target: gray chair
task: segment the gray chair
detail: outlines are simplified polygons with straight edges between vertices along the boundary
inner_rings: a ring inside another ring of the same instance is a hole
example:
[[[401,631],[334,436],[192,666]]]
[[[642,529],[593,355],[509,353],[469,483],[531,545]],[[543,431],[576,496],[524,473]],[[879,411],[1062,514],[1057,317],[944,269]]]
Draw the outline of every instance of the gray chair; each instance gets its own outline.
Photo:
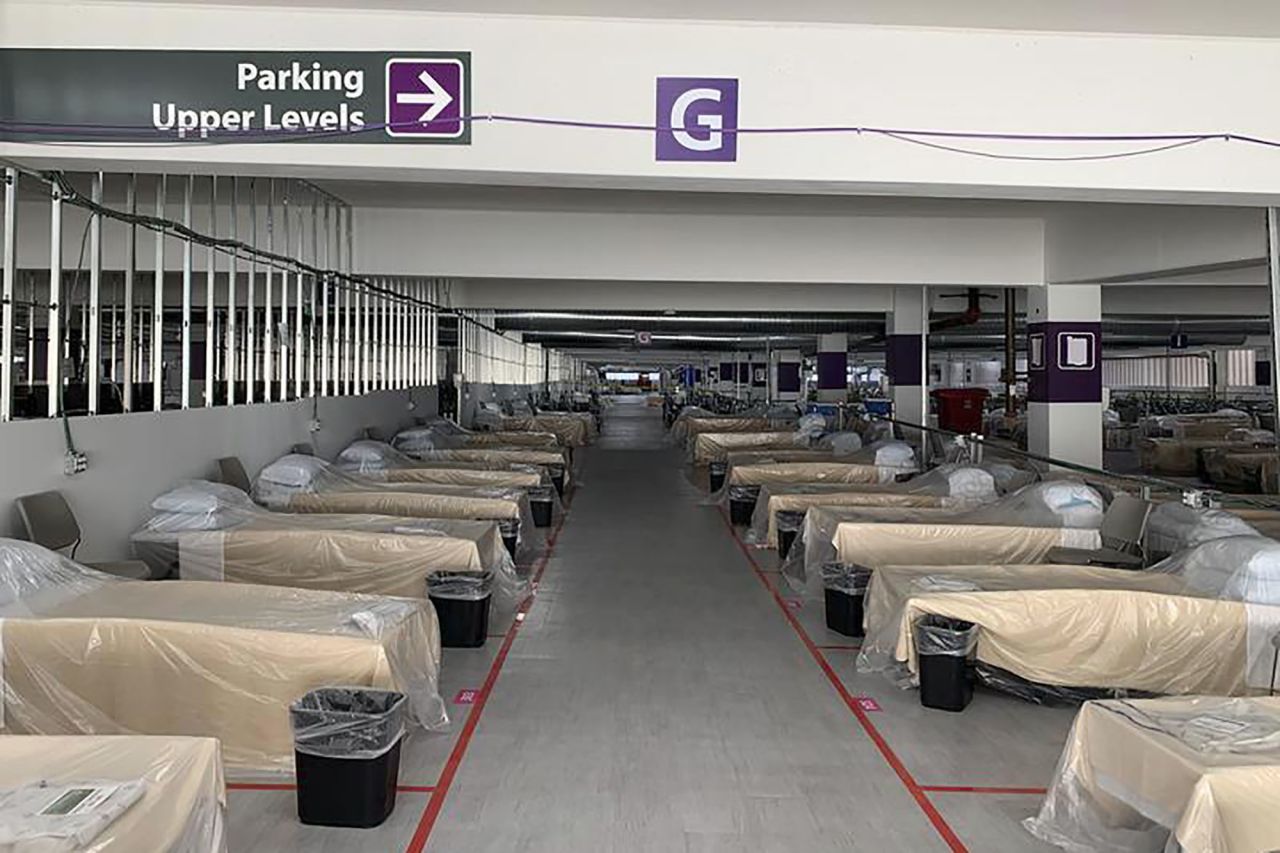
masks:
[[[308,442],[293,444],[291,448],[291,453],[296,454],[315,456],[315,450],[314,445]]]
[[[15,502],[18,517],[28,540],[73,559],[82,539],[81,529],[71,509],[62,494],[56,490],[18,497]],[[90,568],[120,577],[138,580],[149,580],[154,578],[147,564],[138,559],[97,563],[84,563]]]
[[[217,460],[216,464],[218,469],[219,478],[222,483],[233,486],[247,493],[251,492],[252,485],[240,460],[236,457],[225,457]]]
[[[1074,565],[1089,565],[1133,569],[1141,569],[1146,562],[1142,547],[1147,523],[1152,507],[1150,502],[1124,494],[1116,495],[1105,513],[1100,532],[1103,546],[1097,550],[1065,548],[1051,548],[1046,558],[1047,562]]]

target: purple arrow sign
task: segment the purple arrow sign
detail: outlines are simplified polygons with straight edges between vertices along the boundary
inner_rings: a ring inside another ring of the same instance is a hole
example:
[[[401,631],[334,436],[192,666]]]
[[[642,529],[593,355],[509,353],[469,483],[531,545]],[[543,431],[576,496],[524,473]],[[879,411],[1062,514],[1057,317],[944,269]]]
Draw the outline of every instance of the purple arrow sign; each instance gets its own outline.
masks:
[[[465,129],[462,115],[465,68],[460,60],[448,58],[405,58],[390,58],[386,64],[386,133],[392,137],[451,138],[461,137]]]

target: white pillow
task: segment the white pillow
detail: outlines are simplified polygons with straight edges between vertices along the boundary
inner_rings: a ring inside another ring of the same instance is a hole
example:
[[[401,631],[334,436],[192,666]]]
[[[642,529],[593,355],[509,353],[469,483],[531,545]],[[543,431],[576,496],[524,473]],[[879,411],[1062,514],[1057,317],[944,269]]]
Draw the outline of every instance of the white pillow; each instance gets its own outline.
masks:
[[[191,514],[207,514],[229,506],[244,506],[250,503],[248,496],[240,490],[230,485],[205,481],[199,481],[181,485],[155,498],[150,507],[157,512]]]
[[[289,454],[267,466],[259,475],[259,479],[282,485],[300,487],[308,485],[320,474],[327,470],[328,464],[317,457],[301,454]]]

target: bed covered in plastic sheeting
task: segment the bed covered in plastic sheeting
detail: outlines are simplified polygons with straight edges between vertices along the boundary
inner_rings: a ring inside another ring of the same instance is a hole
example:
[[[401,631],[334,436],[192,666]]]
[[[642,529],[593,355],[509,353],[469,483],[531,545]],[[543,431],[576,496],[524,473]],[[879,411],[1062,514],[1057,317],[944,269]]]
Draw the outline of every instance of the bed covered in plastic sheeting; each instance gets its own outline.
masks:
[[[683,418],[678,417],[672,426],[670,434],[673,441],[683,444],[704,433],[745,433],[766,432],[773,429],[772,421],[763,417],[718,417],[712,416],[700,417],[692,416]]]
[[[1258,536],[1213,540],[1162,562],[1148,572],[1176,577],[1185,586],[1182,594],[1116,589],[1025,589],[1005,591],[924,592],[907,599],[900,624],[894,659],[916,672],[913,625],[927,614],[962,620],[976,625],[978,672],[992,685],[1033,698],[1045,695],[1075,696],[1080,691],[1139,691],[1163,694],[1242,695],[1270,690],[1276,648],[1272,643],[1280,629],[1280,544]]]
[[[227,850],[225,785],[218,741],[208,738],[176,737],[29,737],[0,737],[0,850],[48,853],[79,851],[86,853],[223,853]],[[74,809],[81,791],[92,791],[90,802]],[[70,808],[48,808],[63,798]]]
[[[1095,701],[1084,704],[1078,712],[1048,792],[1037,815],[1023,823],[1039,839],[1071,851],[1135,851],[1195,853],[1256,853],[1280,849],[1280,698],[1165,697],[1156,699]]]
[[[427,576],[439,572],[492,572],[504,597],[513,602],[527,593],[527,582],[520,577],[494,521],[404,519],[396,516],[276,513],[260,508],[232,486],[193,480],[159,496],[152,503],[153,516],[130,538],[135,554],[146,562],[156,577],[179,576],[187,580],[228,581],[423,598]]]
[[[1168,502],[1157,504],[1152,510],[1148,518],[1146,533],[1146,548],[1148,553],[1157,557],[1169,556],[1212,540],[1229,537],[1257,535],[1257,531],[1246,521],[1238,515],[1226,510],[1190,507],[1180,503]]]
[[[568,447],[582,447],[590,443],[599,433],[593,416],[588,413],[541,413],[534,415],[502,417],[497,430],[505,432],[549,433],[555,435],[561,445]]]
[[[961,508],[970,507],[996,499],[996,487],[993,477],[983,469],[954,465],[945,465],[903,482],[860,484],[825,484],[763,485],[757,498],[747,539],[753,543],[777,547],[778,513],[787,513],[787,523],[805,528],[805,514],[810,507],[872,507]],[[826,537],[829,541],[834,534],[833,526]]]
[[[545,449],[554,449],[561,446],[555,434],[536,432],[505,432],[501,431],[479,432],[467,430],[448,420],[436,419],[423,425],[403,430],[394,437],[391,443],[396,449],[411,455],[430,450],[494,447],[531,447]]]
[[[405,692],[415,723],[436,730],[448,722],[437,688],[440,657],[439,628],[429,601],[264,586],[186,581],[147,582],[124,580],[98,573],[30,543],[0,539],[0,679],[4,731],[11,734],[184,735],[219,738],[227,767],[237,771],[291,771],[293,748],[288,705],[313,688],[330,685],[368,686]]]
[[[1224,409],[1213,413],[1191,413],[1153,416],[1144,418],[1138,423],[1144,435],[1155,437],[1165,437],[1179,439],[1222,439],[1235,430],[1254,428],[1254,418],[1246,412],[1232,409]]]
[[[448,486],[428,484],[395,484],[381,483],[341,471],[331,464],[311,456],[290,454],[266,466],[253,483],[253,499],[272,510],[294,513],[354,513],[422,518],[495,520],[504,527],[503,536],[517,535],[522,543],[530,539],[534,526],[528,495],[524,490],[495,488]],[[552,506],[559,510],[559,500],[551,489]]]
[[[340,469],[365,478],[382,482],[411,484],[420,483],[448,485],[517,488],[529,488],[552,484],[550,478],[537,469],[529,467],[500,470],[470,467],[464,462],[449,463],[458,467],[451,467],[420,461],[401,453],[386,443],[361,439],[344,449],[335,463]]]
[[[895,658],[906,602],[916,595],[940,592],[988,592],[1018,590],[1093,589],[1139,590],[1177,595],[1186,593],[1186,584],[1178,575],[1151,571],[1142,572],[1096,567],[1046,564],[1016,565],[882,566],[872,573],[864,604],[864,638],[857,663],[860,673],[883,672],[900,679]]]
[[[808,438],[801,433],[785,431],[768,431],[770,432],[716,433],[702,433],[691,439],[689,446],[689,461],[696,466],[703,466],[715,461],[724,461],[730,452],[745,450],[766,450],[802,448],[807,446]]]

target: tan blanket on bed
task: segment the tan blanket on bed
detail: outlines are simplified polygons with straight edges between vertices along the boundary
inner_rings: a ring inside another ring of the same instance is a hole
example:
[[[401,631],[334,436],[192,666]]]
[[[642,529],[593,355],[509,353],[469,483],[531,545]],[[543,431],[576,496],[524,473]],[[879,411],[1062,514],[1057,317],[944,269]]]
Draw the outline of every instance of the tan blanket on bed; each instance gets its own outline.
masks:
[[[1097,530],[935,523],[857,523],[843,522],[837,528],[834,540],[838,559],[845,564],[874,568],[885,565],[998,564],[1042,563],[1053,547],[1096,548],[1100,546],[1100,536]]]
[[[1090,827],[1099,827],[1106,842],[1125,844],[1125,832],[1151,821],[1171,833],[1185,853],[1256,853],[1280,848],[1280,756],[1275,749],[1241,753],[1199,750],[1171,730],[1170,720],[1204,719],[1228,725],[1246,715],[1274,716],[1280,726],[1280,700],[1260,697],[1244,700],[1207,697],[1089,701],[1081,707],[1067,741],[1055,779],[1035,824],[1077,843],[1095,844]],[[1156,829],[1147,844],[1158,844],[1163,833]]]
[[[931,508],[943,508],[954,502],[951,498],[934,495],[868,491],[843,490],[837,491],[840,487],[834,485],[830,491],[801,493],[797,492],[774,492],[770,486],[765,485],[758,499],[757,512],[763,506],[768,515],[767,526],[767,546],[777,548],[777,513],[782,512],[806,512],[809,508],[818,506],[855,507]]]
[[[673,426],[673,437],[678,441],[687,441],[703,433],[736,433],[769,431],[772,425],[768,419],[757,417],[690,417],[677,421]]]
[[[379,601],[325,592],[234,584],[170,581],[120,583],[60,604],[46,617],[0,619],[4,732],[19,734],[128,734],[183,735],[219,738],[228,768],[290,770],[294,751],[287,706],[312,688],[334,685],[359,685],[400,690],[391,666],[394,658],[437,673],[440,658],[439,635],[434,611],[425,600],[411,610],[411,617],[386,622],[371,607]],[[269,601],[272,612],[297,611],[292,624],[260,625],[253,621]]]
[[[53,785],[75,785],[87,782],[143,782],[146,788],[141,798],[91,840],[92,853],[225,853],[227,846],[225,822],[226,796],[218,741],[207,738],[165,737],[36,737],[0,736],[0,790],[47,782]]]
[[[874,484],[893,481],[895,471],[873,465],[833,462],[801,461],[733,466],[729,471],[727,481],[728,485],[782,485],[806,483]]]
[[[529,447],[551,449],[561,446],[558,438],[554,433],[515,431],[497,431],[468,433],[455,438],[462,448],[503,447]],[[456,440],[452,436],[449,440]]]
[[[446,537],[348,531],[271,530],[240,529],[236,530],[183,533],[179,539],[180,572],[183,579],[221,581],[418,598],[426,597],[426,577],[438,571],[481,572],[485,568],[477,541]]]
[[[537,472],[450,468],[417,467],[413,468],[396,468],[362,472],[361,476],[389,483],[410,484],[414,483],[484,487],[528,488],[540,486],[541,478]]]
[[[421,518],[505,519],[521,517],[519,505],[515,500],[389,491],[371,491],[367,492],[328,492],[317,494],[299,494],[291,497],[287,511],[307,513],[363,513]]]
[[[895,655],[914,673],[917,667],[913,625],[927,613],[964,620],[979,625],[977,659],[1043,685],[1120,688],[1166,694],[1238,695],[1247,692],[1249,621],[1246,605],[1236,602],[1146,592],[1108,589],[1057,589],[995,592],[928,593],[909,598],[904,608]]]
[[[526,416],[504,417],[502,421],[503,430],[509,432],[524,432],[547,433],[555,435],[560,444],[567,447],[581,447],[586,445],[591,435],[591,431],[585,419],[572,415],[540,414],[532,417]]]
[[[728,453],[735,450],[752,449],[792,449],[801,446],[795,432],[773,432],[713,433],[701,433],[692,439],[692,460],[694,465],[706,465],[713,461],[724,461]]]

